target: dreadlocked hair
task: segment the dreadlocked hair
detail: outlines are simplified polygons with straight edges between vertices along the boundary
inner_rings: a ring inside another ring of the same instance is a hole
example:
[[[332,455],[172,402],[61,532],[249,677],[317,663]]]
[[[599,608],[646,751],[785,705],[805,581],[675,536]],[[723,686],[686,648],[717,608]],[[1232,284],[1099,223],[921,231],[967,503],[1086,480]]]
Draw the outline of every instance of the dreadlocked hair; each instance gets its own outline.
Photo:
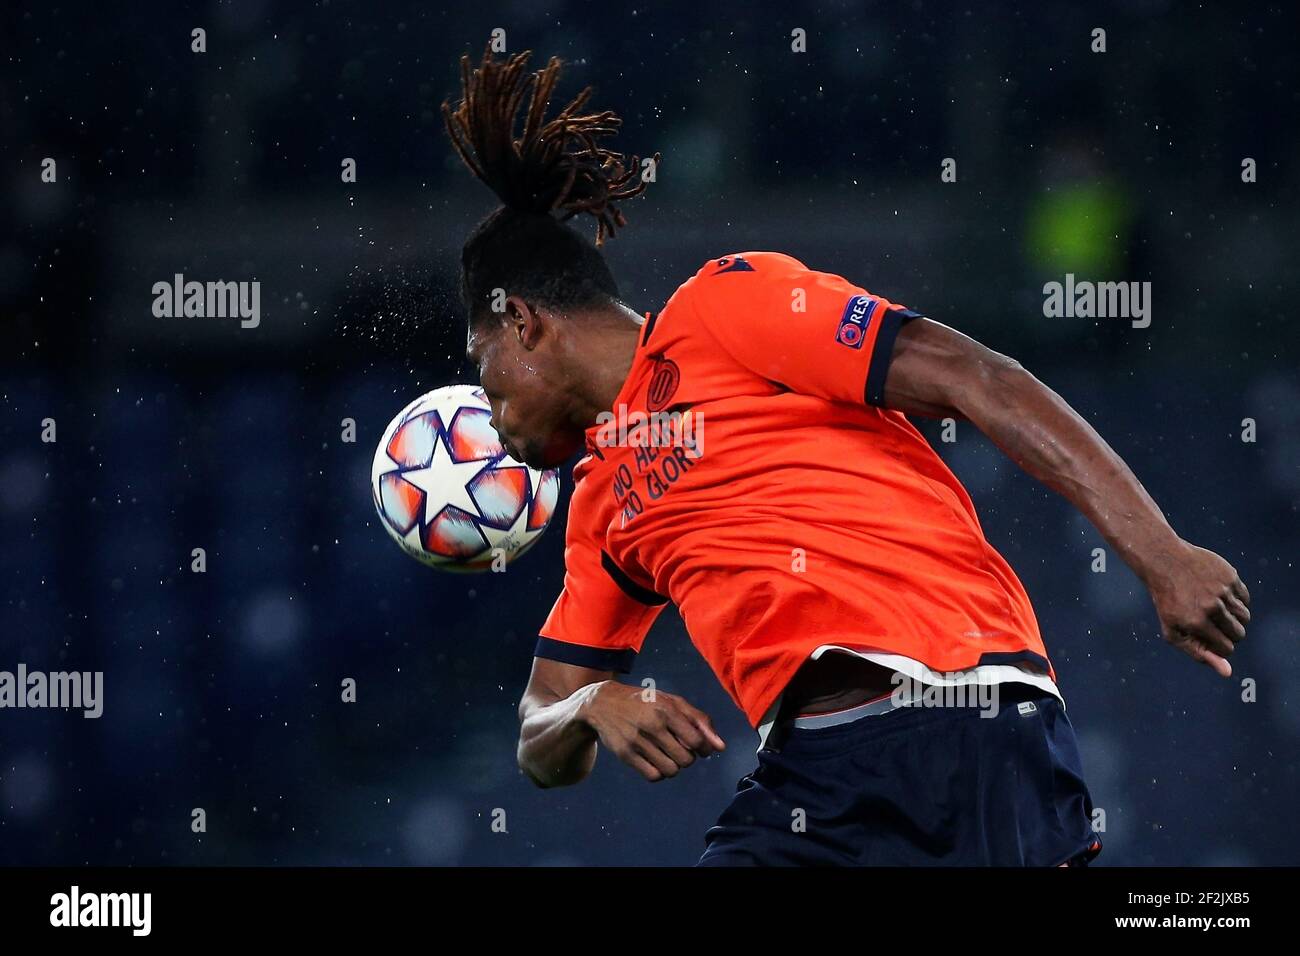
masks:
[[[639,175],[640,161],[600,145],[598,140],[616,134],[623,121],[611,111],[583,112],[593,91],[588,86],[548,121],[546,114],[562,69],[560,60],[553,57],[541,71],[527,72],[531,51],[494,61],[489,49],[475,68],[467,55],[461,58],[461,101],[454,109],[447,101],[441,106],[446,128],[456,153],[475,176],[492,189],[503,205],[475,228],[462,250],[462,296],[473,317],[481,315],[494,289],[501,288],[559,307],[586,305],[619,297],[616,284],[598,248],[627,222],[618,204],[643,192],[647,184]],[[564,222],[582,213],[596,219],[595,247]],[[516,137],[520,110],[527,100],[522,132]]]

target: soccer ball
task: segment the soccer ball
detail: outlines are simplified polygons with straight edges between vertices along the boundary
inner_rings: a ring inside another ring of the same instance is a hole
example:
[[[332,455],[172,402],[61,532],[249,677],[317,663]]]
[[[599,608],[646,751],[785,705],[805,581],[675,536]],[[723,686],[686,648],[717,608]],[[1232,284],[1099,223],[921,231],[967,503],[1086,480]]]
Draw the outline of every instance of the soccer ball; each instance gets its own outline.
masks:
[[[559,478],[557,470],[537,471],[508,456],[490,422],[490,406],[481,387],[469,385],[451,385],[432,390],[403,409],[387,427],[377,447],[372,466],[372,497],[384,527],[406,552],[427,565],[446,571],[473,572],[488,570],[496,558],[512,561],[528,550],[548,526],[558,498]]]

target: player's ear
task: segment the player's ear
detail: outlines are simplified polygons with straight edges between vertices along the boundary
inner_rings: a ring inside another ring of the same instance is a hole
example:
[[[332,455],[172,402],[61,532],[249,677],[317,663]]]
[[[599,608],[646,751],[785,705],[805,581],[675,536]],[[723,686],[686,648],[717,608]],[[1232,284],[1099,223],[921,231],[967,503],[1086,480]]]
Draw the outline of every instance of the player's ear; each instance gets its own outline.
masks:
[[[535,348],[544,331],[544,323],[539,310],[520,296],[511,295],[505,298],[505,317],[513,335],[526,350]]]

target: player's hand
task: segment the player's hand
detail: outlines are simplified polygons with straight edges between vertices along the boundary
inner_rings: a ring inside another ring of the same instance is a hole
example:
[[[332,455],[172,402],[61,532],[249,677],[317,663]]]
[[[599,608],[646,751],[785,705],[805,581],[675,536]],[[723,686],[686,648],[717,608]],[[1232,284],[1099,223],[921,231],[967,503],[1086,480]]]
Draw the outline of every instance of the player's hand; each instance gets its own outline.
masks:
[[[1164,563],[1150,589],[1161,624],[1165,640],[1193,658],[1208,665],[1225,678],[1231,676],[1232,670],[1226,658],[1233,653],[1236,643],[1244,639],[1250,618],[1248,590],[1231,565],[1217,554],[1181,540],[1177,549]]]
[[[709,717],[677,695],[607,680],[594,685],[578,714],[596,733],[601,744],[651,782],[673,777],[700,757],[706,757],[725,749],[725,743],[715,730]]]

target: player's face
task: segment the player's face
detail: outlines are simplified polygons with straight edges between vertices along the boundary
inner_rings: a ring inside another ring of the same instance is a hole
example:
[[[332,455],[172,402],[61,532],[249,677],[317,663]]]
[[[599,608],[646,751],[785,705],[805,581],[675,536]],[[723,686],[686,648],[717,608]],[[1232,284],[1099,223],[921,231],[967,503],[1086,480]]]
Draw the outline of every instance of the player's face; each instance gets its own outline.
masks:
[[[537,469],[558,467],[583,446],[583,432],[573,427],[567,419],[567,387],[557,363],[553,361],[554,349],[545,337],[532,348],[525,348],[518,321],[488,318],[470,325],[466,357],[478,366],[480,381],[492,409],[492,424],[510,456]]]

